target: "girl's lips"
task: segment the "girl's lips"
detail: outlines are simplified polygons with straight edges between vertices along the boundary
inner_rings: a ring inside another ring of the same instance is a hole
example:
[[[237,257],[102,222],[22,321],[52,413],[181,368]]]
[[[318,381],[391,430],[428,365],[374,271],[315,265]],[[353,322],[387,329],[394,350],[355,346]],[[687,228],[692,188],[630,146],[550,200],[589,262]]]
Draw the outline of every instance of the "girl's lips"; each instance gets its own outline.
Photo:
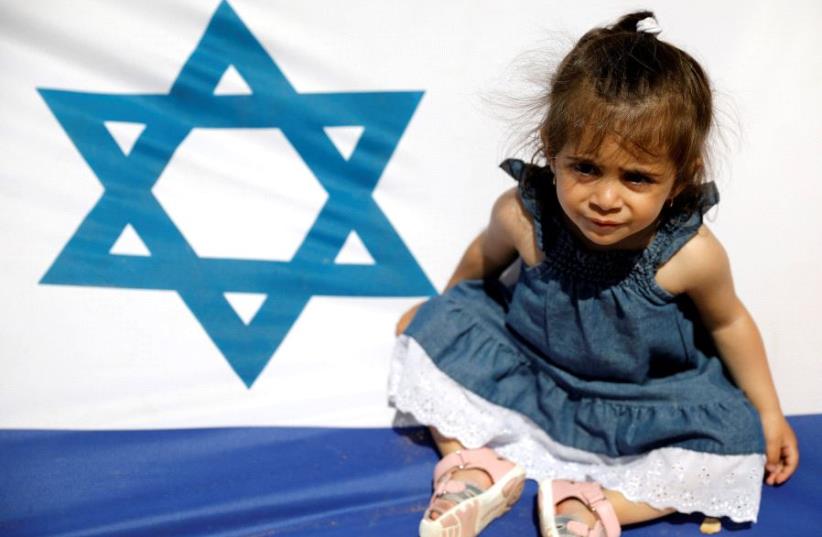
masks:
[[[614,227],[620,225],[618,222],[609,221],[603,220],[591,219],[591,223],[592,222],[596,225],[602,227]]]
[[[611,235],[618,232],[621,229],[622,223],[607,220],[589,219],[589,230],[594,234],[600,236]]]

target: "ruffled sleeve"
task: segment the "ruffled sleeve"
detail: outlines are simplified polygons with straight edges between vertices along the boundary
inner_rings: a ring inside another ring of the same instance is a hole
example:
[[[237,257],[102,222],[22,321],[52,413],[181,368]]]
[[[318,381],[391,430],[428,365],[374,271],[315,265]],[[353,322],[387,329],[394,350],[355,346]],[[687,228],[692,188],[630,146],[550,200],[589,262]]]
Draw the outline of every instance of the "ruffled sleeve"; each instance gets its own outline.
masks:
[[[499,165],[505,172],[518,182],[518,192],[524,206],[532,217],[538,246],[544,251],[545,247],[546,226],[550,225],[551,219],[546,217],[546,211],[551,212],[553,195],[549,197],[547,191],[552,185],[553,174],[549,168],[526,163],[519,159],[507,159]]]
[[[654,267],[660,266],[669,260],[675,254],[695,235],[702,224],[704,214],[719,202],[719,192],[714,182],[709,182],[701,185],[701,190],[694,207],[691,211],[669,216],[659,231],[659,236],[652,246],[653,250],[650,256]]]

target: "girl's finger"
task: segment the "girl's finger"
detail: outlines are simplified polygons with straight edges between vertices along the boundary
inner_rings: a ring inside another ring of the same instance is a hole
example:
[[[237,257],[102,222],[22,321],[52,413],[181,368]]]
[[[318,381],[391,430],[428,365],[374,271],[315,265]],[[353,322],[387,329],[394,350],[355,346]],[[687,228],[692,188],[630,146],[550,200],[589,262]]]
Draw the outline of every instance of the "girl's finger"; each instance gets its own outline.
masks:
[[[776,467],[779,463],[781,458],[780,455],[781,448],[780,443],[777,439],[770,438],[766,438],[766,448],[767,470],[771,472],[775,471]]]
[[[780,485],[787,481],[790,476],[790,473],[787,468],[783,466],[780,470],[774,477],[775,485]]]
[[[777,483],[780,484],[786,481],[795,471],[798,465],[798,451],[795,445],[790,444],[783,447],[782,452],[782,466],[777,476]]]

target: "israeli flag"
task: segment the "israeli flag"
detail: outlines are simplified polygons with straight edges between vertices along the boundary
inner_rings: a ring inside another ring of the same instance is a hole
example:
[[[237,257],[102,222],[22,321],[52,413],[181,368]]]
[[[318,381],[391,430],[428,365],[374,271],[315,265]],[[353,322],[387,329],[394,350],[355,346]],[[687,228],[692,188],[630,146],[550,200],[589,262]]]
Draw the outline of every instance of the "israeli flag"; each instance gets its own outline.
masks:
[[[568,5],[532,0],[511,3],[387,2],[123,1],[51,0],[34,3],[11,0],[0,5],[0,249],[3,259],[0,309],[0,535],[410,535],[429,497],[431,465],[438,459],[423,429],[392,429],[393,413],[385,399],[395,322],[406,309],[443,289],[466,246],[485,224],[495,197],[513,185],[496,166],[504,157],[527,156],[517,145],[517,99],[543,89],[529,83],[580,34],[635,8],[629,3]],[[811,157],[821,136],[819,26],[822,12],[815,1],[782,7],[765,2],[658,6],[663,37],[693,53],[712,76],[723,99],[719,106],[739,120],[745,134],[729,144],[717,172],[723,205],[710,224],[729,249],[740,294],[760,324],[786,414],[814,414],[806,430],[819,432],[822,333],[819,329],[821,192]],[[488,535],[531,530],[530,505]]]

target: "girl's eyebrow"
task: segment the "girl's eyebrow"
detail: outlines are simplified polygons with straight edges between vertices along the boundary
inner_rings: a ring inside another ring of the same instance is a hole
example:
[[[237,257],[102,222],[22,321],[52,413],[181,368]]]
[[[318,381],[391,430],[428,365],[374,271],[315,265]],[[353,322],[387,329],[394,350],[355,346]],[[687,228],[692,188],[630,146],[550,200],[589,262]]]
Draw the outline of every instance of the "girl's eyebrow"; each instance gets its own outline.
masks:
[[[640,168],[628,169],[620,168],[623,172],[627,173],[645,175],[654,178],[659,178],[662,174],[657,172],[646,169],[638,169]]]
[[[653,171],[647,168],[637,168],[620,168],[621,171],[627,173],[632,173],[644,175],[655,178],[660,177],[664,173]],[[597,165],[597,160],[595,156],[582,154],[584,155],[567,155],[566,158],[573,161],[586,161],[591,163]]]

